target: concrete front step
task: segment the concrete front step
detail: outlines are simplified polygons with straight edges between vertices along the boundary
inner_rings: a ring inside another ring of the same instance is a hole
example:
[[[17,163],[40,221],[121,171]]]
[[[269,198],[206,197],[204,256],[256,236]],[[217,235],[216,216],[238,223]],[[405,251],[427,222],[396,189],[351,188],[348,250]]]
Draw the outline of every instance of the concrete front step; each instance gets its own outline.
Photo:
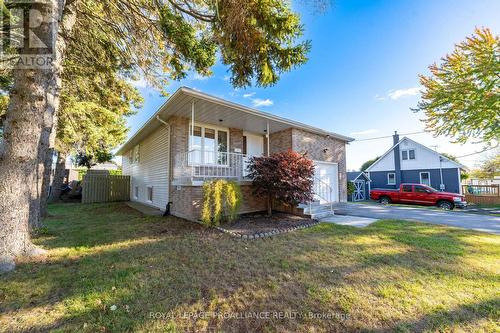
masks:
[[[302,205],[302,209],[304,210],[304,214],[310,216],[310,218],[315,219],[319,219],[335,215],[333,210],[331,209],[331,205],[329,204],[323,204],[315,203],[310,206],[308,205]]]

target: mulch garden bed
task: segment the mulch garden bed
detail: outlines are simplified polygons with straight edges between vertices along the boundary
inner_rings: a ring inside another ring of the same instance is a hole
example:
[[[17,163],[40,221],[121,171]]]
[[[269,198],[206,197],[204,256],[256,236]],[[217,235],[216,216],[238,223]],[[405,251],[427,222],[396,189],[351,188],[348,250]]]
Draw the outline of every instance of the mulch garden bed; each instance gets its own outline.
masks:
[[[251,239],[272,236],[278,234],[308,227],[317,224],[318,222],[309,218],[283,213],[272,213],[274,214],[270,217],[265,214],[250,214],[242,215],[236,222],[223,224],[217,229],[243,239]]]

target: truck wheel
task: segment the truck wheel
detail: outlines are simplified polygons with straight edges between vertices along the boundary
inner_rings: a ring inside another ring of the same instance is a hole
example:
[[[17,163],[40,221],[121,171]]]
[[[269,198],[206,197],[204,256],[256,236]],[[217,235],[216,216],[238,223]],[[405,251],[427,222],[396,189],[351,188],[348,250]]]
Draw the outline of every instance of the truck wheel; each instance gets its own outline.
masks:
[[[440,201],[437,203],[437,207],[443,210],[453,210],[454,206],[451,202],[447,201]]]
[[[385,196],[384,196],[380,198],[379,201],[382,205],[387,205],[391,203],[391,201],[389,197]]]

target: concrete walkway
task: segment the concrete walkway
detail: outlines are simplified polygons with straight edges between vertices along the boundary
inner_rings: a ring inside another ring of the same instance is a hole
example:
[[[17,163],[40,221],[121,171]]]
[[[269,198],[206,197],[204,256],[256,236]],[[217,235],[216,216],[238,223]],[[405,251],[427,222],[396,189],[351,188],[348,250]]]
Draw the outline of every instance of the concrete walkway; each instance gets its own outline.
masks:
[[[345,203],[334,206],[335,214],[342,215],[365,217],[377,219],[394,219],[420,221],[435,224],[441,224],[468,229],[476,230],[496,234],[500,234],[500,217],[488,215],[473,214],[469,213],[464,213],[457,209],[453,211],[444,211],[432,209],[428,209],[417,206],[395,206],[391,205],[385,206],[377,203],[367,204]]]
[[[320,220],[320,222],[332,223],[341,225],[357,227],[365,227],[378,220],[376,219],[363,217],[351,216],[347,216],[336,215],[328,217],[327,217]]]
[[[125,203],[132,208],[140,212],[145,215],[152,216],[161,216],[164,214],[163,213],[160,209],[142,204],[143,203],[133,202],[130,201]]]

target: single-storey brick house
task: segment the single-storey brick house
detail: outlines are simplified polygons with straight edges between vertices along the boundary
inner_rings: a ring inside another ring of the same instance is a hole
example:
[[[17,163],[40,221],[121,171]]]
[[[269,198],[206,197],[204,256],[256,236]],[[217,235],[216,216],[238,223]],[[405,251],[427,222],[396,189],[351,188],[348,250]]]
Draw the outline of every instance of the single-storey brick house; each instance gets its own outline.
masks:
[[[346,201],[346,143],[354,139],[240,105],[188,88],[182,87],[175,92],[143,126],[116,153],[122,156],[123,174],[131,177],[131,200],[165,210],[170,201],[170,214],[194,221],[200,218],[202,198],[202,184],[206,179],[227,178],[237,180],[241,186],[243,197],[240,213],[262,211],[266,209],[265,200],[252,195],[251,179],[246,176],[246,167],[249,157],[266,155],[291,149],[305,154],[315,162],[316,172],[314,189],[317,201],[324,203]]]

